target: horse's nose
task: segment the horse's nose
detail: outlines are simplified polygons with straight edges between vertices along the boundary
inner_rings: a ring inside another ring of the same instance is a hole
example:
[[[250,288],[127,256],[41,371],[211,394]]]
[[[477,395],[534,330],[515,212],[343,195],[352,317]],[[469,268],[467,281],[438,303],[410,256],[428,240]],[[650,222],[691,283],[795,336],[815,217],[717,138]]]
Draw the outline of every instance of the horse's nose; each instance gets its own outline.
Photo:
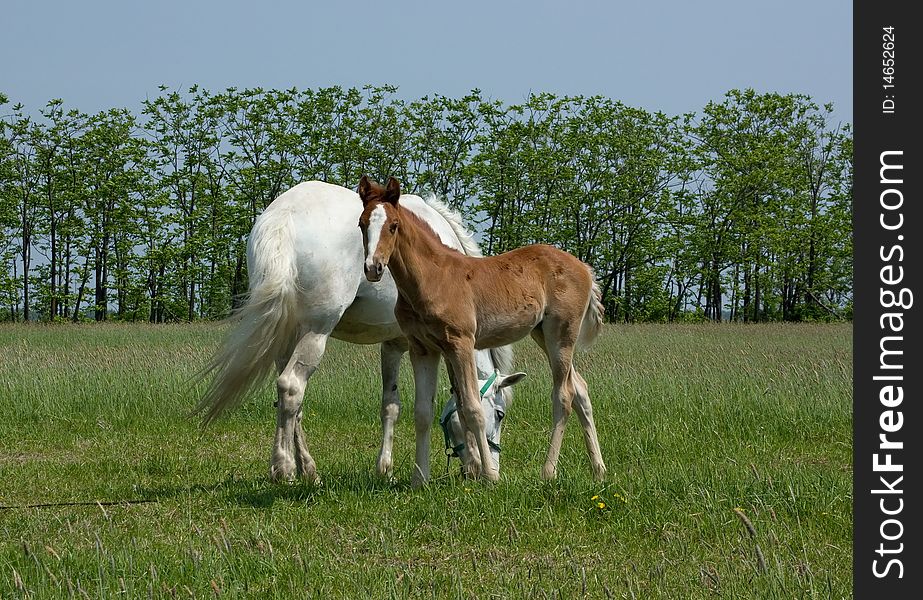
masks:
[[[383,275],[384,265],[379,262],[372,265],[365,264],[365,274],[368,280],[375,282],[379,281]]]

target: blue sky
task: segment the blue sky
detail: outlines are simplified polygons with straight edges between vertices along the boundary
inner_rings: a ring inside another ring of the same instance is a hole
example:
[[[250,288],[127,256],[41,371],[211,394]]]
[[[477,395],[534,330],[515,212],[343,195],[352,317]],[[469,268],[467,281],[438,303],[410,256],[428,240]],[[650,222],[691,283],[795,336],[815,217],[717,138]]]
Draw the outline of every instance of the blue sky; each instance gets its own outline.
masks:
[[[728,89],[739,87],[810,94],[818,103],[834,102],[836,120],[852,122],[852,4],[830,0],[755,2],[704,1],[588,2],[455,1],[325,2],[209,0],[6,1],[0,9],[0,91],[34,111],[51,98],[61,97],[68,106],[93,111],[118,106],[137,110],[144,98],[157,95],[159,83],[180,89],[196,83],[216,91],[229,87],[305,88],[332,85],[395,84],[401,97],[414,98],[433,92],[457,97],[476,87],[489,97],[518,103],[532,91],[609,96],[634,106],[675,114],[699,110],[708,100],[719,100]]]

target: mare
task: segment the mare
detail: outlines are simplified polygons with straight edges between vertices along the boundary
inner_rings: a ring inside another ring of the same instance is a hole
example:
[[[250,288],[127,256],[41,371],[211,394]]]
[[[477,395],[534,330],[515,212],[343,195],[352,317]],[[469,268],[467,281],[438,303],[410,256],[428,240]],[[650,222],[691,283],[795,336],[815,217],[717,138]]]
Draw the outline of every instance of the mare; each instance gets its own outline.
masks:
[[[397,386],[399,363],[408,346],[393,313],[398,291],[389,275],[372,284],[363,275],[364,254],[362,237],[356,226],[363,206],[354,190],[317,181],[302,182],[277,197],[255,220],[247,245],[249,289],[245,302],[231,318],[236,324],[201,375],[212,379],[198,405],[207,423],[239,404],[275,367],[277,374],[276,428],[271,455],[270,476],[273,480],[292,480],[297,475],[316,482],[316,463],[310,455],[302,426],[304,394],[309,380],[320,364],[329,336],[357,344],[380,344],[382,387],[381,406],[382,440],[375,470],[381,476],[392,477],[394,425],[401,411]],[[466,255],[479,256],[480,251],[458,215],[438,201],[406,194],[401,200],[404,208],[430,227],[442,243]],[[500,421],[511,399],[511,380],[498,379],[482,398],[482,411],[495,440],[499,444]],[[511,372],[512,349],[502,346],[470,356],[483,380],[497,371]],[[468,451],[459,435],[460,425],[447,423],[447,443],[459,448],[464,462]],[[499,445],[491,455],[495,466],[499,466]],[[434,395],[428,399],[431,412]]]

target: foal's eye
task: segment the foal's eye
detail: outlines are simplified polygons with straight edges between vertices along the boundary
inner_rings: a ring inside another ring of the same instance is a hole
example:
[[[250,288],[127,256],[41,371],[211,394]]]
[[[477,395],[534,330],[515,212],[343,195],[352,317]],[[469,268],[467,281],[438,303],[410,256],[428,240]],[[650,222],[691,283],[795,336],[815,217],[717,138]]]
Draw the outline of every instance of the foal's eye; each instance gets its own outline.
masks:
[[[396,222],[391,224],[389,229],[391,234],[395,233],[398,227],[398,225]]]

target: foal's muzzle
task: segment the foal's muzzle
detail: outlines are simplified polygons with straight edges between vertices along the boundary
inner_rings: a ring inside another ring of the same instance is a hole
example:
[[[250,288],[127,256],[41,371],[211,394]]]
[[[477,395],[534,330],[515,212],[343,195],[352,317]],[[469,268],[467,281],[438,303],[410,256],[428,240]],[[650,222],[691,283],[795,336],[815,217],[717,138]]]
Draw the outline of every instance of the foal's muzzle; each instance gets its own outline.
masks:
[[[366,264],[364,267],[366,277],[368,281],[373,282],[377,282],[381,280],[384,270],[384,265],[380,262],[376,262],[375,264],[371,265]]]

